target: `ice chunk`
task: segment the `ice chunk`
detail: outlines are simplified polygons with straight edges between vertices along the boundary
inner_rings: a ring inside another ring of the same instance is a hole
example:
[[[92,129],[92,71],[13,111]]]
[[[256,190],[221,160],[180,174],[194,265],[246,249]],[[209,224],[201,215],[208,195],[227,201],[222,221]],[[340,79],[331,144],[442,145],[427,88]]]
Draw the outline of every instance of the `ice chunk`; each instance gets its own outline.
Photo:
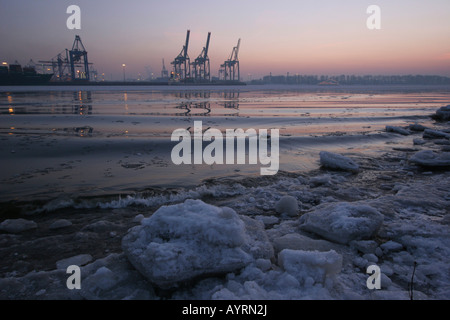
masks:
[[[341,255],[332,250],[325,252],[284,249],[284,250],[279,253],[278,258],[279,263],[282,268],[302,283],[304,283],[307,279],[312,278],[315,283],[325,283],[326,278],[335,276],[341,271],[343,259]]]
[[[342,155],[325,151],[321,151],[320,154],[320,162],[322,166],[330,169],[347,171],[356,172],[359,170],[359,166],[352,160]]]
[[[105,232],[119,228],[117,227],[119,226],[109,221],[104,220],[100,220],[100,221],[95,222],[86,226],[81,229],[81,231],[100,232]]]
[[[284,213],[290,216],[294,217],[298,215],[299,208],[297,199],[294,197],[290,196],[286,195],[288,196],[284,196],[276,203],[275,208],[276,212],[282,214]]]
[[[56,264],[57,269],[65,269],[69,266],[71,265],[82,266],[92,261],[93,257],[89,254],[81,254],[79,255],[57,261]]]
[[[418,138],[414,139],[413,140],[413,144],[416,145],[423,145],[427,142],[422,139],[416,139]]]
[[[402,244],[399,243],[391,240],[384,243],[380,246],[383,250],[387,252],[388,251],[397,251],[402,249],[403,248]]]
[[[411,162],[419,165],[425,167],[450,167],[450,155],[449,153],[445,153],[439,154],[434,152],[430,150],[423,150],[414,154],[409,160]]]
[[[135,222],[139,223],[145,218],[143,214],[139,214],[135,216],[132,221]]]
[[[445,132],[440,131],[438,130],[426,129],[425,131],[424,129],[423,138],[426,139],[442,139],[440,138],[450,139],[450,134]]]
[[[259,215],[254,217],[255,219],[260,221],[264,223],[265,227],[271,226],[275,224],[279,223],[280,219],[279,218],[274,216],[269,216]]]
[[[285,249],[301,250],[306,251],[321,251],[321,252],[333,250],[338,250],[338,245],[329,241],[323,240],[312,239],[303,235],[296,233],[288,234],[283,236],[273,239],[273,245],[276,252],[279,252]]]
[[[346,244],[353,240],[371,239],[377,233],[383,221],[383,215],[372,207],[365,204],[341,202],[322,205],[314,211],[303,215],[300,219],[300,228],[305,231],[314,233],[321,236],[326,239],[335,242]]]
[[[131,266],[123,253],[119,254],[112,254],[104,258],[97,260],[81,269],[82,278],[80,294],[84,299],[93,300],[117,300],[121,299],[126,300],[132,299],[141,300],[156,299],[155,294],[151,285]]]
[[[55,221],[48,227],[53,230],[56,229],[64,228],[72,225],[72,222],[66,219],[59,219]]]
[[[412,124],[411,124],[408,126],[409,130],[414,131],[423,131],[428,128],[420,124],[416,123]]]
[[[378,257],[374,254],[371,253],[367,253],[363,255],[363,259],[365,259],[370,262],[377,263],[378,261]]]
[[[359,241],[352,241],[351,240],[350,245],[355,248],[359,251],[366,254],[367,253],[375,253],[376,248],[378,247],[378,243],[372,240],[361,240]]]
[[[317,187],[323,185],[329,185],[331,182],[331,176],[329,175],[321,175],[323,176],[312,177],[309,182],[310,187],[312,188]]]
[[[389,132],[398,133],[402,135],[410,135],[411,133],[407,130],[403,128],[394,126],[386,126],[386,132]]]
[[[442,121],[449,121],[450,119],[450,105],[449,105],[442,107],[436,111],[436,113],[433,117],[434,119]]]
[[[18,219],[8,219],[4,221],[0,224],[0,231],[3,231],[11,233],[18,233],[32,229],[33,229],[37,228],[37,224],[33,221],[20,218]]]
[[[247,217],[241,219],[234,210],[225,207],[221,208],[207,204],[200,200],[188,200],[183,203],[169,206],[163,206],[151,216],[142,220],[141,225],[130,229],[128,233],[122,240],[122,247],[129,260],[138,271],[153,283],[162,288],[169,288],[176,287],[181,282],[187,281],[203,275],[233,272],[244,267],[256,259],[272,259],[273,250],[265,234],[263,223]]]

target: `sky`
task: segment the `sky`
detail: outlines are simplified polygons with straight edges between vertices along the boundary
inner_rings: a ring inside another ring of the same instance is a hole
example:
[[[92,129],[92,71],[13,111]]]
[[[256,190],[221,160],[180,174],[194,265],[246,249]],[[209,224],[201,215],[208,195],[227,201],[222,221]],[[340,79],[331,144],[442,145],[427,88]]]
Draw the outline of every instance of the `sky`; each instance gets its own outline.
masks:
[[[160,1],[146,0],[115,1],[111,0],[0,0],[0,60],[25,64],[30,60],[49,60],[67,48],[71,48],[76,34],[80,36],[90,59],[99,74],[104,73],[107,80],[121,80],[123,73],[122,64],[126,64],[127,77],[136,77],[140,73],[145,76],[150,69],[155,76],[160,75],[163,57],[167,68],[171,68],[170,62],[180,53],[185,42],[186,30],[190,29],[189,55],[192,61],[199,55],[206,42],[207,33],[212,32],[209,54],[211,62],[211,74],[216,77],[220,66],[229,56],[240,37],[241,41],[239,56],[242,80],[257,79],[270,73],[277,74],[337,75],[342,74],[421,74],[450,76],[450,0],[444,0],[315,0],[238,0],[216,1],[191,0],[187,1],[171,0]],[[70,16],[65,12],[70,5],[78,5],[81,10],[81,30],[69,30],[65,23]],[[367,27],[367,21],[371,16],[366,9],[371,5],[378,5],[381,11],[380,15],[381,29],[372,30]]]

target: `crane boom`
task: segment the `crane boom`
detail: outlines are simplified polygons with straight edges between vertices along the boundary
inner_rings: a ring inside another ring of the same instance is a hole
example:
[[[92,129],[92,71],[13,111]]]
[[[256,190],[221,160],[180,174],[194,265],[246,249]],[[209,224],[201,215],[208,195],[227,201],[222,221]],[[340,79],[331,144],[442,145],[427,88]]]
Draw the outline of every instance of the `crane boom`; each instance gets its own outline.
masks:
[[[187,30],[186,41],[184,48],[184,55],[183,55],[185,59],[187,57],[188,49],[189,42],[190,30]]]
[[[208,53],[210,40],[211,32],[209,32],[207,37],[207,41],[206,46],[204,52],[204,57],[206,60]]]
[[[234,60],[238,60],[238,56],[240,45],[241,40],[239,37],[238,42],[238,43],[236,47],[235,56]]]

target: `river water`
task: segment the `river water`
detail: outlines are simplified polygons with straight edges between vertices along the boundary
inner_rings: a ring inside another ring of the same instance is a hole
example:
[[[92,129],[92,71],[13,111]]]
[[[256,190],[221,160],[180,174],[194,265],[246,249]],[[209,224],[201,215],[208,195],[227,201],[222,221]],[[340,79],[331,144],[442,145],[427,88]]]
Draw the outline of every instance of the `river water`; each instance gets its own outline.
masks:
[[[174,164],[170,154],[177,142],[171,141],[172,132],[180,128],[193,133],[194,121],[201,121],[203,131],[212,128],[225,132],[229,129],[279,130],[280,141],[279,172],[302,172],[319,168],[318,153],[323,150],[338,152],[348,155],[376,156],[395,147],[411,147],[413,138],[385,132],[386,125],[405,126],[412,123],[431,124],[430,115],[450,101],[449,87],[420,86],[359,86],[337,87],[259,86],[217,87],[207,86],[185,87],[145,87],[135,86],[119,87],[97,86],[75,87],[44,87],[0,87],[0,174],[1,190],[0,201],[27,201],[37,199],[51,199],[63,195],[69,198],[133,192],[150,188],[175,188],[196,186],[206,179],[239,178],[260,175],[261,164]]]

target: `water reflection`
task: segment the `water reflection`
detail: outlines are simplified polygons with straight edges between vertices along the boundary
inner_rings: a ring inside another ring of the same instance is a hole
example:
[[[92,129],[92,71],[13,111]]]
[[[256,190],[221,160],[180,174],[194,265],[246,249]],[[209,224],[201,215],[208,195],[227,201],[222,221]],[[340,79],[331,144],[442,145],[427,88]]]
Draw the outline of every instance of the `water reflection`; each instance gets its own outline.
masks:
[[[91,91],[81,91],[81,90],[77,92],[73,92],[73,99],[74,103],[72,106],[72,112],[70,113],[74,114],[85,115],[92,114],[92,95]]]
[[[4,93],[0,93],[0,114],[43,114],[54,115],[61,114],[84,115],[130,115],[165,116],[239,116],[240,100],[241,93],[238,89],[212,90],[194,90],[164,91],[159,92],[131,91],[118,91],[108,90],[102,91],[80,90],[60,91],[56,90]]]
[[[234,90],[230,91],[224,91],[222,95],[223,99],[225,100],[223,104],[224,108],[233,109],[239,110],[239,103],[240,91],[238,90]]]
[[[209,116],[211,112],[211,103],[209,102],[183,102],[178,105],[174,108],[185,110],[184,112],[180,112],[175,114],[177,116]],[[205,111],[203,112],[199,112],[191,113],[192,109],[200,109]]]
[[[93,130],[93,128],[89,126],[86,126],[82,127],[77,127],[73,128],[74,134],[80,137],[88,137],[92,136]]]
[[[176,113],[177,116],[209,116],[211,112],[211,91],[207,90],[202,90],[198,91],[194,91],[176,92],[171,94],[181,100],[175,108],[179,109],[184,110],[184,112]],[[197,112],[193,113],[191,109],[199,109],[204,112]]]
[[[37,92],[0,93],[0,114],[70,114],[85,115],[92,114],[93,110],[93,100],[91,91],[85,91],[80,90],[76,91],[59,91]]]

